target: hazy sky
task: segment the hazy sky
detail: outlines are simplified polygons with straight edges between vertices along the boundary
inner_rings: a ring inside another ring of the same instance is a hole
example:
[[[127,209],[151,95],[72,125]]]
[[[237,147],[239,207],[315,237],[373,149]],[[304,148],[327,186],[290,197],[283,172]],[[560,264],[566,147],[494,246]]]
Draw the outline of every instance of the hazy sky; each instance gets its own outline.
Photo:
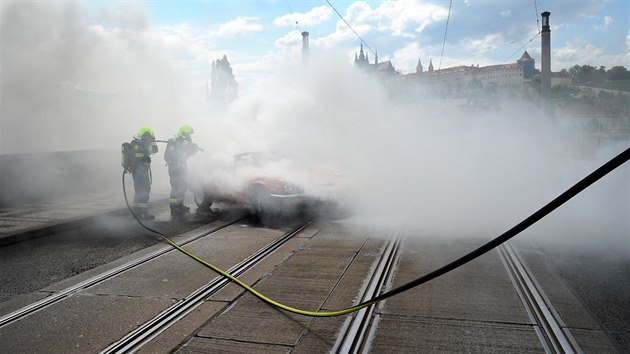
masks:
[[[460,65],[484,65],[515,62],[525,50],[540,64],[540,13],[550,10],[552,33],[552,69],[557,71],[576,64],[611,67],[617,65],[630,66],[630,32],[628,24],[629,6],[626,0],[596,1],[547,1],[541,0],[523,1],[456,1],[452,3],[445,44],[444,40],[450,1],[423,1],[401,0],[397,1],[329,1],[368,45],[366,51],[372,61],[376,50],[381,60],[391,60],[395,68],[402,73],[413,72],[420,58],[426,69],[431,59],[436,68]],[[204,88],[209,78],[210,62],[227,54],[242,89],[278,64],[300,55],[301,31],[309,31],[312,54],[333,52],[351,63],[361,42],[325,1],[252,1],[94,1],[49,1],[61,8],[81,8],[81,22],[75,25],[103,40],[135,32],[140,35],[144,44],[157,49],[178,63],[199,88]],[[16,2],[4,1],[1,8],[11,4],[24,8],[25,16],[33,3],[46,3],[29,1]]]
[[[0,153],[112,147],[122,134],[126,140],[139,126],[150,124],[163,136],[183,121],[205,120],[208,111],[204,104],[212,61],[227,55],[239,84],[239,100],[231,114],[261,117],[261,92],[276,93],[267,102],[303,97],[295,93],[297,76],[290,71],[301,65],[301,30],[310,32],[311,59],[318,67],[312,69],[329,80],[318,89],[334,90],[341,82],[334,65],[349,69],[361,42],[325,1],[1,1],[0,8],[1,117]],[[478,64],[482,65],[515,62],[526,49],[540,66],[539,12],[551,11],[552,69],[559,70],[577,64],[630,67],[628,13],[628,1],[453,1],[443,57],[441,53],[449,9],[449,1],[402,1],[330,2],[382,60],[391,60],[396,69],[403,73],[413,72],[420,58],[426,68],[431,59],[435,67]],[[353,102],[349,110],[365,103],[364,87],[355,87],[346,100]],[[311,86],[304,83],[302,95],[315,95]],[[278,73],[288,74],[279,83]]]
[[[109,32],[122,24],[107,23],[106,12],[125,12],[130,16],[141,16],[154,40],[158,40],[193,67],[204,70],[204,64],[227,53],[237,75],[246,78],[288,53],[299,50],[301,43],[301,31],[309,31],[312,51],[336,48],[350,63],[361,42],[325,1],[245,1],[211,1],[201,2],[149,1],[142,3],[114,3],[98,1],[92,3],[95,25],[104,26]],[[600,66],[628,65],[630,35],[628,23],[628,2],[624,0],[600,1],[486,1],[465,0],[452,3],[442,67],[477,64],[482,65],[513,62],[527,49],[539,66],[540,36],[529,42],[540,31],[540,12],[550,11],[552,32],[552,68],[558,70],[577,64]],[[427,66],[431,58],[435,67],[439,66],[450,1],[402,1],[329,1],[373,50],[377,51],[381,60],[391,60],[396,68],[404,73],[414,71],[419,58]]]

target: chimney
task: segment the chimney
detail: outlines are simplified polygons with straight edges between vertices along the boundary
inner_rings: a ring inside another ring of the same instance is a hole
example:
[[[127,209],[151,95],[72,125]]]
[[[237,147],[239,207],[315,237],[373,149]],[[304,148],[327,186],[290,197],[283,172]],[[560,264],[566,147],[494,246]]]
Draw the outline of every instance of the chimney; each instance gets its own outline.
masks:
[[[551,82],[551,73],[550,50],[550,29],[549,20],[550,12],[546,11],[541,14],[542,18],[541,45],[541,98],[544,105],[546,106],[550,104]],[[543,108],[547,109],[550,107],[545,107]]]
[[[306,62],[308,61],[309,51],[309,41],[308,37],[310,32],[304,31],[301,33],[303,38],[302,53],[302,57],[304,62]]]

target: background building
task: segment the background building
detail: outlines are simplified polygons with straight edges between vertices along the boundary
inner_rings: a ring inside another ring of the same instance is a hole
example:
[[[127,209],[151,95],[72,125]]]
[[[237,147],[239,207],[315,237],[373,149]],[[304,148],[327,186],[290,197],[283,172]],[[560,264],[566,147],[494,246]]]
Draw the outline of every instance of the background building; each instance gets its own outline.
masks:
[[[370,73],[374,73],[380,77],[387,78],[394,77],[398,74],[390,61],[379,62],[377,53],[376,55],[374,64],[370,63],[367,53],[364,53],[363,46],[361,42],[360,51],[358,55],[355,52],[355,56],[354,65],[355,67]]]
[[[238,84],[234,76],[233,71],[226,55],[225,54],[222,58],[212,62],[211,83],[209,95],[209,99],[213,102],[221,104],[230,104],[236,97]]]

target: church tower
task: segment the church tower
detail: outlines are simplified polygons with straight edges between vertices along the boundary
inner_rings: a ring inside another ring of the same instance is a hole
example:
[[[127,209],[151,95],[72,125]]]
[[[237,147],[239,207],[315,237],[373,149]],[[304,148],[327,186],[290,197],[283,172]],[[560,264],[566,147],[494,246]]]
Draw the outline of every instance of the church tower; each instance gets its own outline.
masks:
[[[432,59],[430,59],[429,68],[428,66],[428,71],[430,72],[434,71],[434,68],[432,63]]]
[[[369,65],[369,61],[368,57],[365,52],[364,52],[362,43],[361,42],[360,51],[358,57],[357,56],[355,52],[355,58],[354,65],[358,67],[366,67]]]
[[[418,63],[416,67],[416,73],[422,73],[423,71],[423,67],[421,62],[421,58],[420,60],[419,58]]]

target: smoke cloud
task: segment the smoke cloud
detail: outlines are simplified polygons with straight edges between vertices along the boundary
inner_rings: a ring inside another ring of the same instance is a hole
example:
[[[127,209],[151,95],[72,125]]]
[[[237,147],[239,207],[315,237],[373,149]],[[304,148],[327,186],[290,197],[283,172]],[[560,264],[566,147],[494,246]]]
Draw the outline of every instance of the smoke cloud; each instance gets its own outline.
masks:
[[[505,231],[550,201],[627,146],[627,142],[602,140],[590,147],[584,147],[586,141],[579,127],[565,126],[555,118],[545,116],[535,103],[501,94],[483,108],[467,105],[465,100],[443,100],[429,94],[412,97],[392,97],[378,79],[349,68],[347,63],[330,59],[344,56],[328,52],[326,57],[314,57],[308,66],[290,65],[238,99],[221,124],[210,123],[196,136],[211,147],[209,153],[195,157],[195,171],[225,188],[241,186],[231,173],[232,155],[246,151],[276,151],[296,159],[299,165],[338,173],[336,195],[349,204],[357,220],[387,225],[406,224],[418,235],[445,237],[473,236],[490,238]],[[547,218],[530,233],[562,242],[591,239],[591,246],[628,248],[628,166],[625,166]],[[269,164],[266,173],[297,182],[312,194],[327,193],[290,163]],[[220,183],[227,175],[230,182]]]
[[[424,94],[409,90],[393,94],[375,77],[353,69],[345,59],[348,53],[312,51],[308,65],[304,65],[296,50],[273,63],[277,71],[267,72],[239,93],[237,100],[227,109],[216,109],[204,101],[205,92],[192,92],[188,73],[147,35],[147,14],[136,8],[133,16],[107,12],[112,28],[86,24],[89,12],[78,3],[11,3],[2,7],[2,99],[0,149],[2,153],[116,148],[142,125],[152,125],[160,139],[173,135],[181,122],[193,124],[195,141],[205,150],[188,161],[192,180],[212,184],[229,191],[240,189],[243,176],[233,174],[233,156],[248,151],[277,152],[290,158],[277,160],[266,172],[302,186],[307,193],[325,198],[338,196],[352,212],[354,220],[385,225],[406,224],[415,234],[442,237],[480,236],[489,238],[510,228],[629,145],[627,141],[601,141],[585,149],[579,131],[564,127],[554,118],[543,116],[537,105],[510,94],[499,95],[483,106],[472,106],[464,100],[441,99],[429,87]],[[625,165],[536,226],[529,234],[553,238],[560,242],[574,242],[578,238],[593,247],[605,245],[629,250],[629,167]],[[158,183],[168,183],[165,174],[153,179]],[[165,171],[158,162],[153,171]]]
[[[172,129],[170,125],[176,124],[191,105],[182,102],[182,97],[187,97],[186,85],[181,82],[171,60],[159,50],[147,29],[147,16],[142,8],[128,2],[115,9],[104,7],[96,14],[85,4],[78,2],[3,2],[1,9],[2,34],[1,67],[1,111],[0,152],[4,154],[87,149],[101,149],[114,148],[122,137],[128,141],[141,125],[150,125],[159,133]],[[99,26],[89,22],[96,16],[101,19]]]

